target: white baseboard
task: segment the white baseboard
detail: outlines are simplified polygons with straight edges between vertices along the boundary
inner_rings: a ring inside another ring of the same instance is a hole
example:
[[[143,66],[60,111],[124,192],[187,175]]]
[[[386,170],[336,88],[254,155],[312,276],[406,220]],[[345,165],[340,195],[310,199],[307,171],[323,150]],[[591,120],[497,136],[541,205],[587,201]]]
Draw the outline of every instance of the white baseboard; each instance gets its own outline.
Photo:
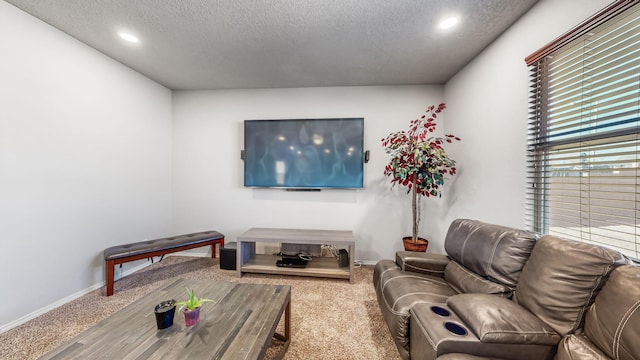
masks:
[[[210,257],[211,255],[210,253],[206,252],[177,252],[175,253],[168,254],[164,257],[177,256],[197,257]]]
[[[46,313],[56,308],[74,300],[90,292],[103,287],[106,285],[106,281],[101,281],[101,282],[93,285],[87,288],[61,299],[55,302],[37,310],[9,323],[0,325],[0,334],[12,329],[27,322],[28,321]],[[120,278],[124,277],[151,265],[151,262],[147,262],[123,272]]]
[[[357,262],[361,263],[363,265],[376,265],[377,261],[365,260],[367,261],[363,260],[354,260]]]

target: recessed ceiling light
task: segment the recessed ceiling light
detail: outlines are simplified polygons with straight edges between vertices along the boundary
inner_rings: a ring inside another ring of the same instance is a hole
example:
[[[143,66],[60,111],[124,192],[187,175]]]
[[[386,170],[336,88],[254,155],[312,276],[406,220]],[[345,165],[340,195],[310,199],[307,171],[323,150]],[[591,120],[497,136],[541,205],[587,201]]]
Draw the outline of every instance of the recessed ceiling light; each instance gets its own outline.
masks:
[[[456,26],[459,22],[459,17],[455,16],[449,16],[440,21],[438,25],[438,28],[442,30],[447,30],[452,28]]]
[[[118,34],[120,37],[126,41],[133,43],[138,43],[139,41],[138,37],[132,34],[124,32],[119,32]]]

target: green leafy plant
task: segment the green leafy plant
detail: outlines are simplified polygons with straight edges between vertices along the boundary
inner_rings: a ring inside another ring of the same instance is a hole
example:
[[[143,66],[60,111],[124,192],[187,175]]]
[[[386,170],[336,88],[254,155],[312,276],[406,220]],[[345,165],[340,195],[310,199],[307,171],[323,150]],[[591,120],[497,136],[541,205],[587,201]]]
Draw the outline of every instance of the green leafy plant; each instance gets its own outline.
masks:
[[[206,302],[216,302],[210,299],[197,298],[193,289],[186,288],[188,296],[188,301],[176,302],[176,305],[180,305],[179,311],[185,308],[189,311],[191,311],[202,306]]]
[[[437,106],[431,105],[420,118],[410,121],[410,126],[408,131],[393,132],[381,140],[386,153],[391,156],[390,162],[385,166],[384,175],[391,177],[392,186],[398,185],[408,188],[407,192],[412,198],[412,213],[413,221],[412,238],[413,242],[417,242],[420,219],[420,210],[419,201],[421,197],[441,196],[446,175],[452,175],[456,174],[455,161],[450,158],[443,147],[444,142],[451,143],[455,141],[461,141],[459,137],[449,134],[442,137],[432,137],[428,136],[435,131],[437,114],[441,113],[446,108],[446,104],[442,103]]]

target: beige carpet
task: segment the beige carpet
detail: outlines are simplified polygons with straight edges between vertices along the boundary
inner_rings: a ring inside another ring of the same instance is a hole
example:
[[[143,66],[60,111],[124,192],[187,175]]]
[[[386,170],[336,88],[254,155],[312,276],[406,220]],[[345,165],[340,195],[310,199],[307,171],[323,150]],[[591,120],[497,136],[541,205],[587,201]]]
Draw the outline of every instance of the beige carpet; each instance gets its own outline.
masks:
[[[94,291],[0,335],[0,359],[35,359],[69,340],[79,333],[112,314],[122,307],[176,278],[201,279],[212,279],[238,282],[292,285],[292,316],[291,343],[284,359],[400,359],[378,307],[372,283],[373,266],[366,266],[355,269],[355,284],[350,284],[345,280],[249,274],[237,279],[235,271],[221,270],[216,259],[173,256],[115,282],[115,295],[108,297],[104,296],[104,288]],[[267,354],[267,359],[277,352],[278,344],[275,340]]]

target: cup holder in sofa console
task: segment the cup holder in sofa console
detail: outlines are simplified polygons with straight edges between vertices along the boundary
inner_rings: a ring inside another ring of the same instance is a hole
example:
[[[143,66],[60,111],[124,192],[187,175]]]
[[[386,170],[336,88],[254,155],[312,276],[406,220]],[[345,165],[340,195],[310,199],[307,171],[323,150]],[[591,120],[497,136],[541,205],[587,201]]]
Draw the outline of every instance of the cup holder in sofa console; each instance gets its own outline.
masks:
[[[431,311],[436,314],[443,317],[447,317],[450,316],[450,311],[449,311],[446,309],[439,306],[431,306]]]
[[[463,336],[467,335],[467,330],[463,327],[455,323],[451,322],[445,322],[444,325],[447,330],[452,333],[456,335]]]

